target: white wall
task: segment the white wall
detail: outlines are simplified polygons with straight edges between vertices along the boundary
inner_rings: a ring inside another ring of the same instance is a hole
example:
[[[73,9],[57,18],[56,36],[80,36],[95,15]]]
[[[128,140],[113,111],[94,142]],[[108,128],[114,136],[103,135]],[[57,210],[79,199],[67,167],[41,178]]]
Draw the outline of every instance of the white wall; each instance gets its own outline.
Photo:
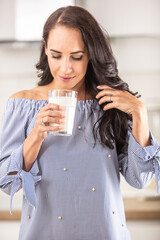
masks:
[[[102,26],[105,27],[111,36],[116,36],[137,35],[151,35],[160,36],[160,1],[158,0],[102,0],[96,1],[98,0],[76,0],[76,4],[80,6],[84,7],[90,11],[95,17]]]
[[[38,80],[36,74],[36,70],[35,65],[38,61],[40,53],[39,48],[40,50],[40,47],[36,45],[31,46],[25,45],[25,47],[20,44],[16,44],[15,47],[11,44],[1,45],[0,43],[0,57],[1,61],[0,74],[0,93],[1,91],[0,100],[0,118],[1,118],[5,103],[8,98],[14,93],[21,90],[33,88],[36,84]]]

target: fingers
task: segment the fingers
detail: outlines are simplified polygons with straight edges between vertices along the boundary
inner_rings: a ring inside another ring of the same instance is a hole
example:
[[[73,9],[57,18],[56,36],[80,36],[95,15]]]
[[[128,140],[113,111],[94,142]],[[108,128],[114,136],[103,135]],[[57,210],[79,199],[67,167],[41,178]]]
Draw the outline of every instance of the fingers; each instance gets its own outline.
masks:
[[[100,99],[99,103],[100,105],[106,103],[106,104],[103,108],[104,111],[108,110],[112,108],[117,108],[118,106],[116,101],[114,101],[114,97],[112,96],[104,96],[104,97]]]
[[[56,104],[48,103],[50,104],[48,104],[42,108],[41,109],[37,115],[37,117],[35,125],[35,131],[38,137],[45,139],[47,136],[49,131],[58,131],[63,129],[62,123],[63,125],[65,116],[62,111],[63,109],[64,108]]]
[[[63,113],[59,111],[48,110],[44,112],[40,112],[38,116],[38,117],[41,121],[43,118],[43,122],[46,123],[50,123],[54,122],[54,120],[56,121],[58,119],[64,119],[65,117],[65,115]]]
[[[105,88],[107,89],[102,89],[96,96],[97,100],[98,99],[106,95],[109,96],[117,96],[123,91],[121,90],[117,90],[109,88]]]
[[[45,124],[43,120],[43,122],[41,121],[36,121],[35,127],[34,127],[37,138],[43,140],[48,136],[48,132],[53,131],[59,131],[63,129],[63,126],[59,124],[63,124],[60,121],[60,119],[56,119],[53,121],[54,123]],[[47,119],[45,119],[49,121],[51,120]],[[51,121],[52,123],[52,120]]]
[[[104,85],[102,85],[97,87],[100,91],[96,96],[96,97],[99,101],[99,105],[107,103],[106,104],[103,108],[104,111],[114,108],[118,109],[128,114],[133,114],[140,104],[139,103],[136,97],[129,93],[128,91],[124,90],[120,90],[114,89]]]
[[[37,115],[37,121],[41,123],[40,124],[43,122],[44,123],[60,123],[59,121],[60,119],[64,119],[65,117],[65,116],[62,111],[63,109],[62,107],[56,104],[50,104],[52,103],[48,104],[45,107],[41,108],[40,112]]]
[[[110,109],[115,108],[115,104],[114,103],[110,103],[106,105],[105,105],[103,109],[105,111],[109,110]]]
[[[63,110],[63,107],[57,104],[51,103],[50,103],[46,105],[42,108],[41,108],[40,112],[51,110],[55,110],[59,111]]]
[[[63,126],[58,126],[60,125],[54,126],[49,125],[47,126],[43,125],[39,125],[38,127],[38,131],[41,133],[45,133],[44,134],[47,132],[52,131],[58,131],[63,129]]]
[[[100,105],[106,103],[106,104],[103,108],[104,111],[108,110],[112,108],[117,108],[118,105],[117,104],[119,97],[122,93],[122,90],[117,90],[107,86],[108,85],[100,85],[102,86],[97,86],[97,88],[101,90],[96,96],[97,99],[99,99],[99,103]]]
[[[107,102],[110,103],[108,102],[113,102],[113,96],[109,95],[102,97],[99,101],[99,103],[100,105]]]
[[[99,92],[96,96],[97,99],[99,99],[99,103],[100,105],[104,103],[110,103],[114,101],[115,101],[116,97],[117,98],[116,96],[118,95],[117,91],[109,89],[110,90],[103,90]]]
[[[61,118],[63,117],[59,118],[61,117],[57,118],[59,117],[54,117],[46,116],[41,119],[44,120],[40,122],[43,123],[42,126],[43,124],[46,125],[50,123],[63,124],[64,123],[64,119]]]
[[[105,89],[116,90],[106,85],[100,85],[96,87],[99,89]]]

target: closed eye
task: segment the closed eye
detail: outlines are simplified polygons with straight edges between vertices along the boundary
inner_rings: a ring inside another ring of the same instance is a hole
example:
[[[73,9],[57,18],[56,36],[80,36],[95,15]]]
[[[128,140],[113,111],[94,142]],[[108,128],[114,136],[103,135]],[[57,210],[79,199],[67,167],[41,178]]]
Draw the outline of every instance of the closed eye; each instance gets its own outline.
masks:
[[[51,57],[56,59],[60,59],[62,57],[60,56],[56,56],[52,55]]]
[[[76,57],[72,56],[72,59],[78,61],[82,59],[83,57],[83,55],[79,56],[81,57]]]
[[[71,57],[73,60],[78,61],[82,59],[83,57],[83,55],[82,55],[78,57],[72,56]],[[60,59],[61,57],[61,55],[55,56],[56,55],[51,55],[52,58],[56,59]]]

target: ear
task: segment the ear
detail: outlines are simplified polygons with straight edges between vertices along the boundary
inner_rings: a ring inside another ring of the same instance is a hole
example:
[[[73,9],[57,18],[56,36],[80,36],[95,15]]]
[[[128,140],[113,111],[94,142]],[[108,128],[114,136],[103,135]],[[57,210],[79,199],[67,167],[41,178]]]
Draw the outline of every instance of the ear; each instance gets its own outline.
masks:
[[[48,55],[46,43],[44,39],[43,40],[44,47],[45,51],[45,54]]]

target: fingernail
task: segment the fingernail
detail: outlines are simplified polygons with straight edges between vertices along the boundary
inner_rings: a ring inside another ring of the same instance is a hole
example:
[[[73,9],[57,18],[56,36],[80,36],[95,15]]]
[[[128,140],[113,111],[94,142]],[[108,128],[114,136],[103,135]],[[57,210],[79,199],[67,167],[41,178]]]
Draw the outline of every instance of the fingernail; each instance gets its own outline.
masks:
[[[63,107],[61,106],[58,107],[60,108],[58,109],[63,110]]]
[[[97,88],[101,88],[101,86],[97,86]]]

